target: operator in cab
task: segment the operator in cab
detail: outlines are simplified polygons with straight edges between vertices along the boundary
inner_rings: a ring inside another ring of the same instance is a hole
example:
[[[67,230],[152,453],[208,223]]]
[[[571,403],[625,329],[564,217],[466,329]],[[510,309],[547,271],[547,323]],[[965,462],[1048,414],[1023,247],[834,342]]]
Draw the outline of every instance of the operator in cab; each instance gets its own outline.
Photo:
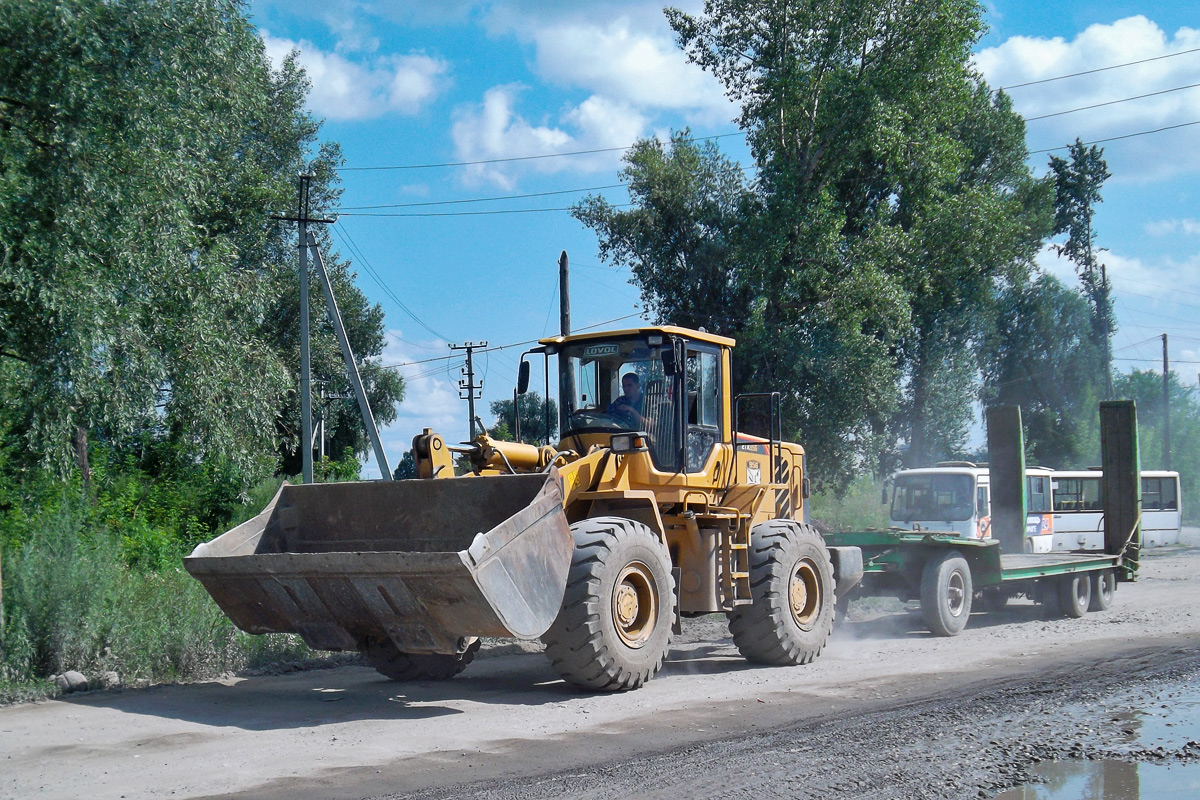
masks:
[[[643,399],[639,376],[633,372],[627,372],[622,377],[622,395],[613,400],[607,410],[608,415],[624,427],[632,430],[645,429],[647,422],[642,413]]]

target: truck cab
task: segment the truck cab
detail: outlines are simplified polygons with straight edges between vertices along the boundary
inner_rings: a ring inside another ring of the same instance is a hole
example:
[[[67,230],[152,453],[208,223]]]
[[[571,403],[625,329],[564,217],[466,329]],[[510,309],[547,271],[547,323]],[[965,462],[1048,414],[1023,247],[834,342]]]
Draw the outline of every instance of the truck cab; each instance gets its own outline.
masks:
[[[940,462],[936,467],[903,470],[893,474],[889,523],[893,528],[946,532],[970,539],[991,539],[990,475],[987,465],[963,461]],[[1026,471],[1026,528],[1025,551],[1032,553],[1050,553],[1054,519],[1051,504],[1051,470],[1040,467],[1029,467]]]

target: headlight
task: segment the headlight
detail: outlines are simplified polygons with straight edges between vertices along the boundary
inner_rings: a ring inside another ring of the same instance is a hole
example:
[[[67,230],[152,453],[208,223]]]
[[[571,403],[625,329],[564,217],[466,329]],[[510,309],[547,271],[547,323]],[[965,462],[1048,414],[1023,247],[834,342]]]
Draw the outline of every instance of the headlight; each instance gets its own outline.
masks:
[[[629,433],[614,434],[611,438],[610,446],[612,451],[617,454],[623,454],[637,452],[646,452],[648,448],[646,440],[646,434],[641,432],[631,432]]]

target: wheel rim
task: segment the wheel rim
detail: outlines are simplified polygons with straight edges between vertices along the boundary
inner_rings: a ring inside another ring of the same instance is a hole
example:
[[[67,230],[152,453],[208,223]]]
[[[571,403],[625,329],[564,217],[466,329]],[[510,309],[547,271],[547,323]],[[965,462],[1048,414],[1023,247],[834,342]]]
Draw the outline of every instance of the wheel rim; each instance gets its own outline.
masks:
[[[792,616],[797,625],[804,629],[811,628],[822,607],[822,590],[820,574],[815,564],[809,559],[803,559],[797,564],[789,582],[789,605]]]
[[[1112,598],[1115,587],[1115,576],[1111,573],[1106,572],[1101,574],[1100,579],[1100,591],[1101,595],[1106,601]]]
[[[947,584],[947,607],[950,614],[955,617],[961,616],[964,610],[966,598],[965,582],[962,573],[956,570],[950,574]]]
[[[648,566],[638,560],[625,566],[617,578],[612,597],[612,613],[617,634],[623,643],[631,648],[640,648],[651,638],[658,616],[658,603],[656,582]]]
[[[1080,607],[1086,608],[1090,595],[1089,586],[1086,577],[1082,579],[1077,578],[1073,580],[1073,589],[1076,605]]]

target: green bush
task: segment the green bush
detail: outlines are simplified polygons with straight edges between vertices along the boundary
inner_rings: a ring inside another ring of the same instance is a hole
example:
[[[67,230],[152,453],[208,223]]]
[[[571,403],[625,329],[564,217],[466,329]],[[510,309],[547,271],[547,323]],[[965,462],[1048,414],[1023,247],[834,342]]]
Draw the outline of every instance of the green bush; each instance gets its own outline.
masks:
[[[205,679],[236,670],[310,658],[314,655],[297,637],[283,635],[249,636],[235,629],[200,584],[185,572],[177,559],[170,568],[151,570],[127,564],[127,536],[87,525],[91,514],[83,500],[42,515],[35,533],[18,548],[5,547],[2,554],[4,574],[3,625],[0,629],[0,701],[20,699],[45,692],[44,678],[73,668],[91,676],[113,669],[127,682],[141,680],[156,682]]]
[[[814,493],[809,500],[811,519],[823,528],[842,531],[872,528],[886,528],[888,524],[888,507],[880,502],[881,484],[868,477],[860,477],[852,482],[841,495],[833,491]]]

